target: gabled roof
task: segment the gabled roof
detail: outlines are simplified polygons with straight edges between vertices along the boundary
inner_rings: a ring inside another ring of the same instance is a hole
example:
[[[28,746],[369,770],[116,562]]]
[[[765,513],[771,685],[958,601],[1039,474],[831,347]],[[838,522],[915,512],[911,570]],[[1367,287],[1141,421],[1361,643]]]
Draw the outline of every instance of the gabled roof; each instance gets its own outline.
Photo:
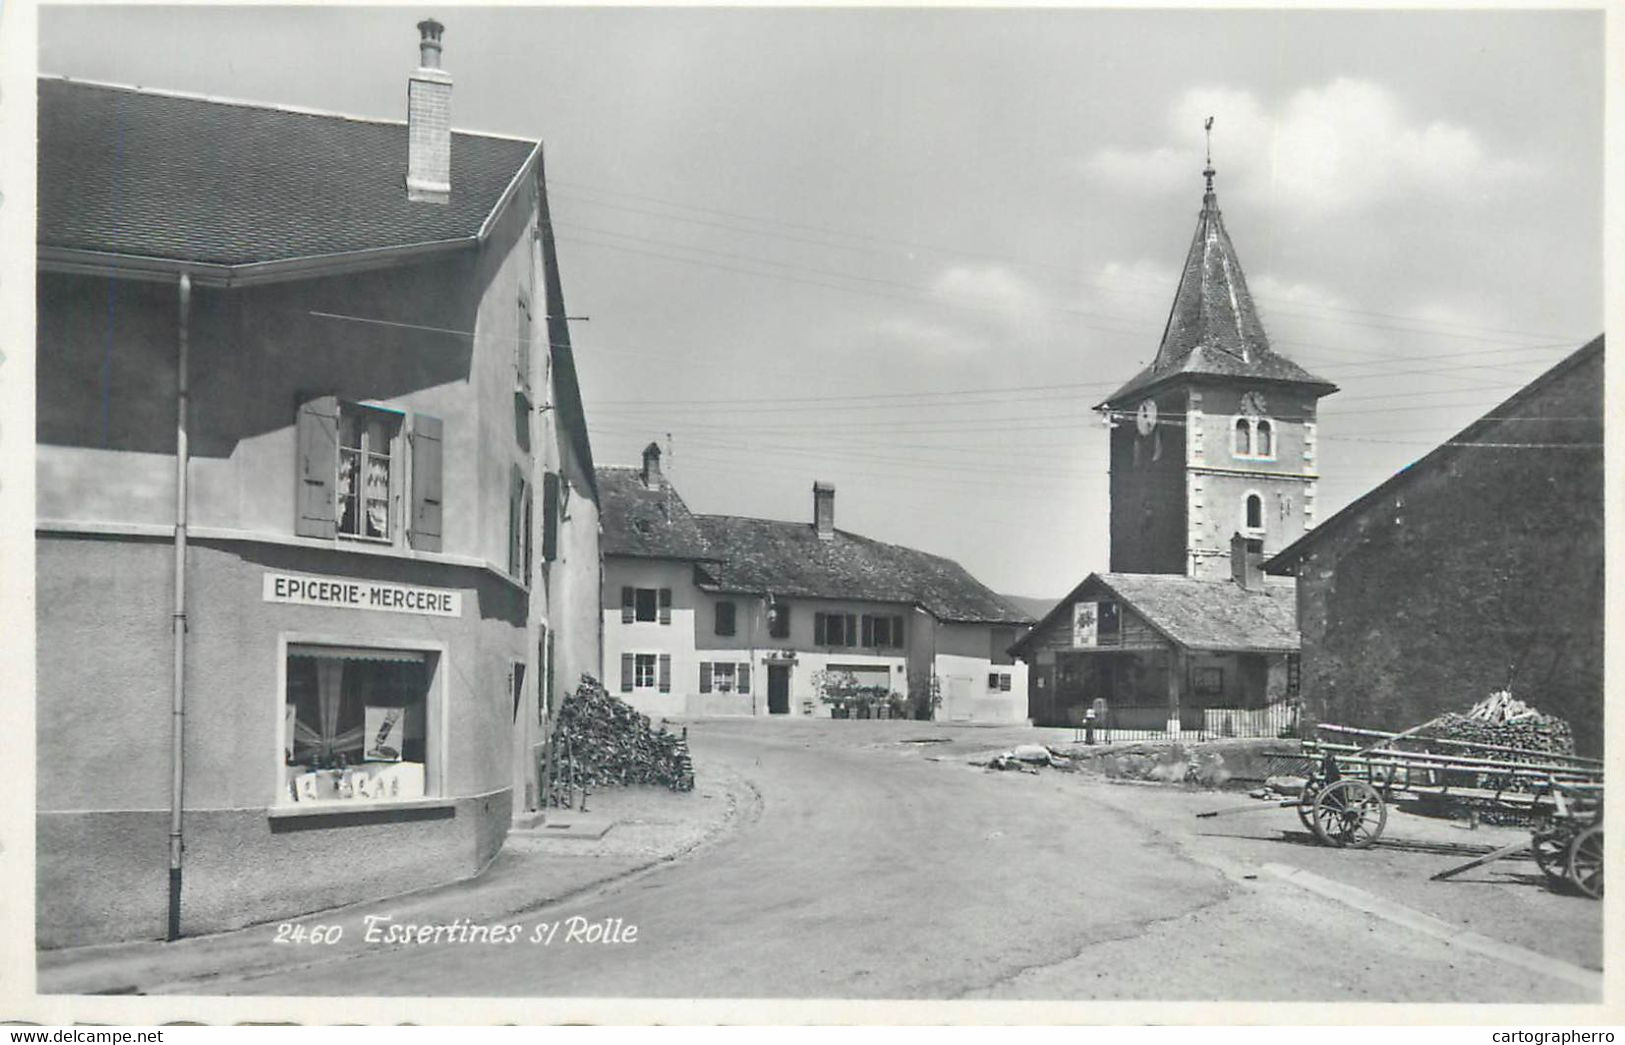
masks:
[[[1315,546],[1353,520],[1371,504],[1404,488],[1421,476],[1445,467],[1460,454],[1484,448],[1485,437],[1507,418],[1524,416],[1530,403],[1538,398],[1552,383],[1580,366],[1595,364],[1598,369],[1596,432],[1588,437],[1601,441],[1603,398],[1602,369],[1605,335],[1598,336],[1550,368],[1450,439],[1347,505],[1266,562],[1264,567],[1272,573],[1290,573]],[[1564,428],[1574,432],[1576,420],[1585,425],[1591,419],[1569,419]]]
[[[477,243],[535,160],[536,141],[454,130],[451,136],[452,189],[447,204],[411,203],[406,197],[407,124],[42,76],[38,82],[38,241],[42,251],[241,267],[315,258],[361,258],[380,251],[452,249]]]
[[[1209,178],[1196,232],[1188,252],[1159,349],[1153,363],[1112,394],[1101,406],[1118,404],[1127,397],[1180,377],[1217,377],[1300,384],[1313,387],[1321,396],[1337,390],[1335,385],[1313,375],[1294,362],[1272,350],[1222,218],[1212,186],[1212,168],[1203,172]]]
[[[1107,593],[1127,606],[1170,641],[1189,650],[1219,652],[1295,652],[1300,648],[1296,612],[1296,582],[1291,579],[1267,578],[1263,590],[1248,590],[1229,580],[1203,580],[1176,574],[1092,573],[1052,609],[1030,634],[1011,648],[1020,652],[1046,628],[1069,612],[1072,603],[1091,590]]]
[[[664,558],[680,560],[704,560],[712,557],[695,518],[673,485],[662,476],[653,486],[646,484],[638,467],[603,466],[596,469],[599,496],[602,554],[649,558]]]
[[[1005,601],[951,559],[837,530],[831,538],[820,538],[811,524],[733,516],[702,515],[695,518],[718,565],[709,567],[718,590],[789,597],[845,599],[919,605],[944,622],[1027,625],[1033,617]]]

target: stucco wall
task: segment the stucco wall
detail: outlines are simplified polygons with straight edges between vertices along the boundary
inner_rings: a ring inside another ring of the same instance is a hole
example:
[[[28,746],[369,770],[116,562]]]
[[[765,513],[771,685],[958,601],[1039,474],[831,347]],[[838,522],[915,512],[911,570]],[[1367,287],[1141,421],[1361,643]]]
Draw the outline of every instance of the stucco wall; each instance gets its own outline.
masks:
[[[1471,440],[1476,444],[1517,443],[1525,447],[1468,446],[1435,463],[1417,465],[1394,488],[1329,525],[1300,566],[1298,584],[1304,693],[1310,710],[1322,720],[1376,728],[1403,729],[1447,710],[1461,710],[1510,683],[1515,696],[1572,722],[1580,751],[1599,755],[1603,745],[1603,455],[1595,446],[1551,450],[1552,444],[1600,441],[1602,370],[1600,351],[1591,365],[1572,368],[1514,411],[1519,420],[1500,422]]]

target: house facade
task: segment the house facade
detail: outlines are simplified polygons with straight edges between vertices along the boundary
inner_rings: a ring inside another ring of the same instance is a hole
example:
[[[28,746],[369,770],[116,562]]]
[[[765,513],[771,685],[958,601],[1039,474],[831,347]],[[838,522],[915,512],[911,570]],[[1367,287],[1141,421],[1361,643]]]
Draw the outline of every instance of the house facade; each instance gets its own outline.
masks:
[[[37,363],[37,911],[42,946],[210,932],[477,874],[496,855],[512,817],[537,803],[535,759],[550,685],[597,668],[599,581],[597,484],[569,347],[538,141],[450,130],[451,77],[440,67],[441,25],[420,23],[420,66],[408,77],[408,120],[385,121],[53,78],[39,81],[40,192]]]
[[[929,709],[934,689],[938,720],[1020,722],[1026,719],[1026,670],[1007,650],[1032,619],[1008,604],[950,560],[851,534],[834,527],[834,488],[816,483],[811,523],[692,514],[659,468],[660,448],[649,445],[641,468],[600,468],[605,524],[605,676],[611,689],[653,718],[717,715],[827,717],[838,712],[830,696],[830,675],[850,676],[859,686],[882,688]]]
[[[1600,335],[1424,457],[1356,500],[1270,560],[1266,569],[1296,579],[1307,710],[1322,720],[1400,731],[1504,689],[1542,711],[1570,721],[1579,753],[1599,756],[1603,750],[1605,557],[1603,432],[1604,340]]]

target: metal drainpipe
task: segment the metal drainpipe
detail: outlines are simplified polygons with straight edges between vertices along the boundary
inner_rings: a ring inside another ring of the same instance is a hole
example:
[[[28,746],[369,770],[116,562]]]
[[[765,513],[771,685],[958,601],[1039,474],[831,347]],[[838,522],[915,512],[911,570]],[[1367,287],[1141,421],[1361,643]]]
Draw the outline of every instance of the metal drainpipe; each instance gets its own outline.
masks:
[[[184,765],[185,639],[187,627],[185,558],[187,541],[189,384],[188,377],[191,282],[188,274],[182,273],[178,286],[177,397],[176,496],[174,547],[173,674],[172,723],[172,776],[169,839],[169,878],[167,939],[173,941],[181,936],[180,916],[183,844],[182,824]]]

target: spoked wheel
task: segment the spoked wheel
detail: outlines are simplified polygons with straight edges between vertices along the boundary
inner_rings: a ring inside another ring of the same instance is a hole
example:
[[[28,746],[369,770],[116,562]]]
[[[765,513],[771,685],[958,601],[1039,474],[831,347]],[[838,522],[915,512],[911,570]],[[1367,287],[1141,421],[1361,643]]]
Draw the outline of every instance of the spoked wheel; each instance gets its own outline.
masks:
[[[1324,843],[1338,847],[1367,848],[1374,844],[1380,836],[1386,821],[1386,804],[1374,787],[1362,780],[1344,779],[1328,786],[1316,795],[1312,812],[1312,826],[1315,833]]]
[[[1555,829],[1536,831],[1532,836],[1531,843],[1532,854],[1541,871],[1554,882],[1567,882],[1567,860],[1572,836],[1566,832]]]
[[[1315,829],[1313,811],[1318,789],[1306,784],[1299,797],[1299,802],[1295,809],[1304,828],[1312,834],[1318,834]]]
[[[1603,869],[1604,847],[1603,828],[1600,824],[1589,828],[1577,836],[1569,846],[1567,866],[1569,880],[1586,895],[1595,899],[1602,899],[1604,887]]]

